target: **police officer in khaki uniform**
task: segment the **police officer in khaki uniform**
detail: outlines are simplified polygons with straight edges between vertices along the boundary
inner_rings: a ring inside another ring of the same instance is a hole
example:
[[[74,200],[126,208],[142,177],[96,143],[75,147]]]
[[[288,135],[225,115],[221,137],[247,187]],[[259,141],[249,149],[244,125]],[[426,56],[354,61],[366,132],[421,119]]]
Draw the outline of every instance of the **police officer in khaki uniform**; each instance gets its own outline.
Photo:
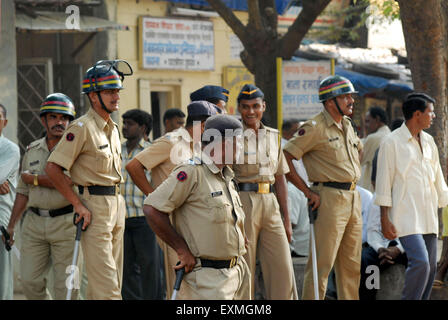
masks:
[[[248,84],[243,87],[238,97],[238,108],[243,122],[244,132],[244,158],[234,165],[235,178],[238,184],[245,214],[245,229],[249,242],[249,246],[245,257],[251,271],[252,278],[255,274],[256,258],[260,259],[267,299],[297,299],[297,292],[291,256],[289,248],[292,232],[287,203],[287,187],[285,175],[289,170],[279,143],[279,132],[262,124],[261,120],[266,107],[263,92],[254,85]],[[254,289],[252,285],[252,299],[254,296]]]
[[[8,231],[12,238],[15,227],[26,208],[27,212],[24,218],[21,230],[22,236],[20,270],[21,282],[25,296],[30,300],[40,300],[49,299],[47,292],[46,274],[51,262],[54,272],[54,299],[66,299],[66,270],[72,261],[76,228],[73,223],[73,207],[67,199],[55,189],[52,183],[44,171],[47,160],[52,150],[61,139],[66,128],[75,115],[74,105],[71,99],[62,93],[54,93],[47,96],[41,105],[40,112],[41,121],[46,130],[46,136],[33,142],[27,148],[22,160],[22,172],[17,190],[17,194],[8,227]],[[78,293],[77,286],[73,283],[72,299],[77,299]],[[72,186],[71,178],[63,174],[63,179]]]
[[[216,115],[206,120],[205,129],[215,129],[219,134],[206,146],[211,151],[208,155],[202,151],[202,162],[196,159],[176,167],[170,175],[145,201],[144,211],[149,223],[158,236],[176,251],[180,263],[175,269],[185,268],[186,273],[177,298],[182,299],[214,299],[218,300],[231,299],[250,299],[250,272],[243,256],[245,252],[244,214],[233,178],[233,171],[225,163],[226,155],[234,160],[237,142],[235,137],[242,128],[241,123],[230,116]],[[226,129],[231,130],[235,134],[222,139]],[[167,216],[172,215],[172,224]]]
[[[204,124],[206,119],[211,116],[217,114],[217,107],[206,101],[194,101],[187,106],[188,118],[187,116],[186,128],[181,127],[173,131],[168,133],[156,140],[144,150],[137,154],[126,166],[126,168],[135,184],[147,195],[153,192],[169,175],[176,166],[192,157],[193,145],[200,143],[201,135],[204,130]],[[175,281],[175,275],[173,268],[177,261],[177,255],[167,244],[158,238],[158,242],[164,254],[164,260],[166,284],[167,296],[170,297]],[[145,175],[145,169],[151,171],[151,184],[147,179]]]
[[[110,114],[118,109],[119,93],[125,75],[132,75],[132,70],[128,63],[119,59],[114,61],[100,61],[87,71],[83,83],[83,92],[88,95],[92,108],[83,116],[72,122],[60,142],[55,148],[48,160],[46,171],[56,188],[73,204],[75,211],[78,215],[76,223],[84,219],[81,241],[88,279],[87,294],[87,299],[121,299],[121,291],[123,260],[123,237],[126,212],[124,198],[119,194],[121,178],[121,146],[117,124],[112,121]],[[78,186],[79,196],[73,191],[65,180],[61,179],[63,168],[69,171],[73,182]]]
[[[220,86],[211,85],[207,85],[191,93],[190,96],[191,101],[197,101],[204,100],[212,103],[218,106],[220,113],[227,114],[226,104],[228,100],[229,94],[228,90]]]
[[[324,110],[319,114],[301,126],[297,135],[290,140],[284,147],[285,154],[289,167],[293,168],[292,159],[303,159],[309,179],[313,184],[310,189],[292,169],[288,177],[305,195],[314,209],[318,209],[317,218],[314,224],[316,243],[319,295],[320,299],[324,299],[327,285],[328,276],[334,264],[336,279],[337,293],[338,299],[358,299],[362,237],[362,221],[360,196],[355,187],[361,173],[359,155],[362,145],[353,128],[350,120],[347,116],[352,114],[354,100],[351,93],[357,93],[348,79],[338,76],[331,76],[326,78],[320,83],[319,98],[324,104]],[[311,259],[309,259],[305,272],[303,292],[303,299],[314,299],[313,275]]]

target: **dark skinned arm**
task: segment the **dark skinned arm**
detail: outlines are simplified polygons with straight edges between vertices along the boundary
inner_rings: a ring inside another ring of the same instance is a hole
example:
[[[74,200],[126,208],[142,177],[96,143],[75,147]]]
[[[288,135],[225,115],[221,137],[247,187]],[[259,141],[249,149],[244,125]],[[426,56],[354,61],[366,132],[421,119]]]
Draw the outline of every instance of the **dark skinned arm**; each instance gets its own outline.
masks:
[[[73,190],[71,185],[68,180],[63,177],[67,177],[63,172],[63,168],[60,166],[52,162],[47,162],[46,166],[45,171],[52,182],[55,188],[73,205],[75,213],[79,216],[76,218],[75,223],[78,223],[82,218],[84,221],[82,229],[85,230],[91,221],[91,213],[83,204],[78,196]]]
[[[7,231],[10,235],[10,239],[9,243],[11,247],[14,243],[14,229],[16,224],[20,219],[24,212],[26,208],[28,200],[28,196],[24,195],[20,193],[16,193],[16,196],[12,210],[11,215],[8,226],[7,227]],[[2,235],[2,239],[5,243],[5,239]]]
[[[319,207],[320,203],[320,196],[309,188],[303,180],[297,173],[295,169],[294,165],[292,161],[296,159],[288,152],[284,150],[284,154],[290,171],[285,175],[287,180],[289,181],[300,190],[301,190],[308,199],[308,205],[312,205],[314,207],[311,209],[315,210]]]
[[[289,216],[288,201],[288,191],[286,182],[285,175],[276,175],[274,184],[276,192],[276,196],[278,201],[283,218],[283,222],[285,229],[287,237],[289,244],[292,240],[292,228]]]
[[[154,191],[146,177],[145,172],[145,168],[141,163],[141,162],[134,158],[127,164],[125,168],[128,172],[131,178],[135,184],[146,196]]]
[[[171,224],[169,219],[168,214],[160,211],[149,205],[144,205],[143,210],[147,221],[150,226],[156,235],[158,236],[172,248],[175,250],[178,256],[180,263],[179,265],[173,266],[175,270],[185,267],[185,272],[187,273],[192,271],[196,263],[196,259],[192,254],[187,244],[183,238],[178,234]]]
[[[43,187],[55,189],[55,188],[50,178],[46,175],[42,174],[38,175],[38,185]],[[21,173],[21,177],[23,181],[25,184],[34,185],[34,174],[24,171],[26,172]],[[65,175],[65,179],[67,179],[70,184],[70,185],[74,185],[69,177]]]

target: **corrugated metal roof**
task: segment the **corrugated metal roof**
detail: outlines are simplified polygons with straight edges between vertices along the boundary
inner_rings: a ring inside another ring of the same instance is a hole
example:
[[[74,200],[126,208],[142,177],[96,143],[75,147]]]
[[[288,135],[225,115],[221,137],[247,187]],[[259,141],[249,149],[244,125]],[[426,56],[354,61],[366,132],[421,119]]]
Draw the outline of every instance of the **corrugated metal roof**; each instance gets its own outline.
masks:
[[[36,19],[25,14],[17,12],[16,17],[16,21],[15,25],[18,31],[54,32],[94,32],[110,30],[129,30],[128,26],[124,25],[108,20],[90,16],[80,15],[79,24],[79,29],[69,29],[66,24],[70,15],[63,12],[38,11]]]

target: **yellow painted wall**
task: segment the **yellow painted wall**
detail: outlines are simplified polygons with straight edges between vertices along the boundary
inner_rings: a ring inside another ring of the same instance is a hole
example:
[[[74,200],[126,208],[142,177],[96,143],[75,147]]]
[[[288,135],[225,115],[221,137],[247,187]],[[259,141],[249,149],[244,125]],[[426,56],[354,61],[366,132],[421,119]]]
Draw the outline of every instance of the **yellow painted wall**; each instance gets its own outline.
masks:
[[[117,22],[129,26],[130,31],[117,31],[117,58],[126,60],[130,63],[134,70],[134,75],[125,79],[124,84],[125,89],[121,93],[120,114],[124,113],[127,109],[138,108],[148,111],[147,107],[140,104],[139,93],[139,79],[150,79],[152,89],[154,83],[180,83],[179,98],[177,105],[167,106],[180,108],[186,113],[186,107],[190,101],[189,94],[199,88],[207,84],[218,85],[222,85],[222,80],[223,67],[228,66],[242,66],[241,59],[231,59],[229,37],[233,32],[220,17],[216,18],[210,18],[214,25],[214,39],[215,67],[214,71],[151,70],[143,69],[140,68],[139,54],[139,17],[144,16],[163,17],[167,16],[167,12],[168,2],[148,0],[141,1],[131,0],[117,0]],[[245,25],[247,22],[247,12],[236,12],[236,14],[242,21]],[[189,19],[191,18],[178,16],[179,19]]]

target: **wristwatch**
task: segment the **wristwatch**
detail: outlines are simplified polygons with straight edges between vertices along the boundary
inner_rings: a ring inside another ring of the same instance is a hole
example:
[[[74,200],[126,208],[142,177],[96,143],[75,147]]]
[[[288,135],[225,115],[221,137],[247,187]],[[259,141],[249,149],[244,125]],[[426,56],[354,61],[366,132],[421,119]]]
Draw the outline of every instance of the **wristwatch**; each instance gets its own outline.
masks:
[[[34,186],[38,186],[39,185],[38,180],[38,174],[34,174]]]

